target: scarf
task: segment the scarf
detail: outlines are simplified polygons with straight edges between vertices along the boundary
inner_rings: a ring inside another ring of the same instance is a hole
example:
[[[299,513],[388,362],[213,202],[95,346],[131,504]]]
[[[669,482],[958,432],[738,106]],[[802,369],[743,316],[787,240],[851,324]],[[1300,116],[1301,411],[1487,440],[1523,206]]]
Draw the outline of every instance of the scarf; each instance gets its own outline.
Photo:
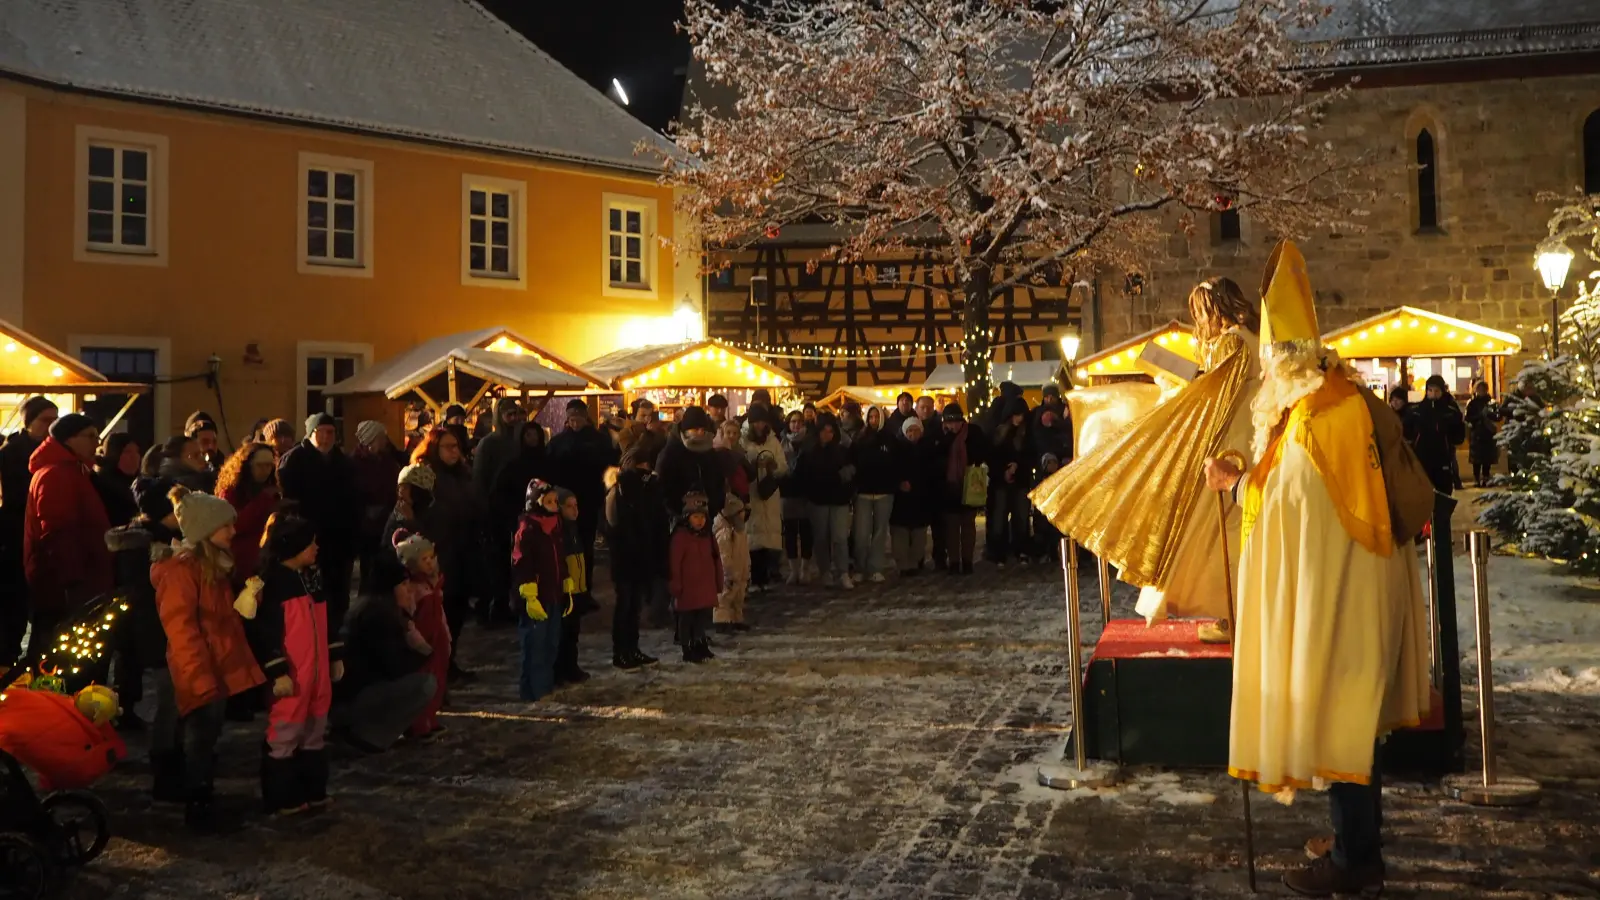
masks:
[[[961,428],[951,436],[953,441],[948,459],[946,476],[949,483],[954,484],[962,484],[968,463],[967,439],[969,423],[962,422]]]

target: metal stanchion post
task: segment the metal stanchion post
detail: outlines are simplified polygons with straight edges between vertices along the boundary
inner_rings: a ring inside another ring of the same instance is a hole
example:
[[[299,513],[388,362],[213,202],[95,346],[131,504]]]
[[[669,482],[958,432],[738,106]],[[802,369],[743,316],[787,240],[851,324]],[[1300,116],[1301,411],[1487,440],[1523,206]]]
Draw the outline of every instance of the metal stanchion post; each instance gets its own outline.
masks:
[[[1041,785],[1058,789],[1069,789],[1107,786],[1116,780],[1116,767],[1108,763],[1088,760],[1083,735],[1086,726],[1084,722],[1083,679],[1080,627],[1078,549],[1076,542],[1064,537],[1061,546],[1069,656],[1069,692],[1072,718],[1071,737],[1074,765],[1060,764],[1046,764],[1039,767],[1037,777]]]
[[[1111,612],[1112,584],[1109,564],[1105,558],[1098,557],[1098,581],[1102,608],[1103,628],[1109,627]]]
[[[1497,770],[1494,743],[1495,732],[1490,622],[1487,574],[1489,543],[1487,532],[1473,531],[1466,535],[1472,568],[1475,615],[1475,630],[1479,675],[1477,686],[1482,747],[1482,776],[1466,774],[1448,775],[1443,781],[1444,790],[1453,798],[1477,805],[1502,806],[1528,804],[1538,800],[1541,790],[1539,783],[1526,777],[1502,775]]]
[[[1436,561],[1437,545],[1435,531],[1430,526],[1425,543],[1426,549],[1427,575],[1426,585],[1428,596],[1430,663],[1431,683],[1437,689],[1442,685],[1443,681],[1440,647],[1441,628],[1436,581]]]

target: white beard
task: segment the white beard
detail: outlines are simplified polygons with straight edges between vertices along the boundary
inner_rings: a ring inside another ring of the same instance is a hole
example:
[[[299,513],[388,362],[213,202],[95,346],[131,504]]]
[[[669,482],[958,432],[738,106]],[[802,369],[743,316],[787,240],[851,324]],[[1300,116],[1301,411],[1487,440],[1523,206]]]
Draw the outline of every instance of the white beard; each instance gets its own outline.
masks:
[[[1252,422],[1254,427],[1253,458],[1261,460],[1268,445],[1295,404],[1323,386],[1326,374],[1322,366],[1325,359],[1328,371],[1336,371],[1341,365],[1334,351],[1324,349],[1317,353],[1303,353],[1275,354],[1263,359],[1261,388],[1252,402]]]

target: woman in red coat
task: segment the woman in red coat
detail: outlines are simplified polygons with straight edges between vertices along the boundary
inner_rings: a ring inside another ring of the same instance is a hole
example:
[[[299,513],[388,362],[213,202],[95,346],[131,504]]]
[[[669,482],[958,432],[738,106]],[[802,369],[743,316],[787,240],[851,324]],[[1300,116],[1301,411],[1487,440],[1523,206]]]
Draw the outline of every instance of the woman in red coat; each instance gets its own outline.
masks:
[[[677,640],[682,647],[684,662],[703,663],[715,657],[709,647],[708,633],[723,581],[722,563],[709,523],[708,509],[704,495],[691,493],[684,498],[684,515],[669,545],[669,587],[674,605]]]
[[[229,827],[213,802],[214,749],[223,726],[227,698],[261,685],[265,681],[251,651],[230,584],[233,565],[230,550],[236,514],[232,506],[221,498],[175,486],[171,495],[183,540],[180,551],[152,565],[151,576],[162,625],[167,637],[168,680],[159,681],[157,689],[172,694],[180,714],[187,797],[186,823],[196,831],[215,832]]]
[[[98,440],[95,425],[85,416],[71,413],[54,421],[48,438],[30,455],[29,468],[32,478],[25,507],[23,545],[33,631],[26,656],[31,665],[50,649],[62,620],[82,604],[115,586],[113,560],[103,538],[111,525],[90,470]]]
[[[247,443],[238,448],[224,463],[217,477],[217,495],[228,501],[237,512],[232,550],[235,564],[233,586],[236,591],[241,589],[245,580],[257,573],[262,540],[269,520],[279,507],[279,493],[276,459],[273,448],[264,443]]]

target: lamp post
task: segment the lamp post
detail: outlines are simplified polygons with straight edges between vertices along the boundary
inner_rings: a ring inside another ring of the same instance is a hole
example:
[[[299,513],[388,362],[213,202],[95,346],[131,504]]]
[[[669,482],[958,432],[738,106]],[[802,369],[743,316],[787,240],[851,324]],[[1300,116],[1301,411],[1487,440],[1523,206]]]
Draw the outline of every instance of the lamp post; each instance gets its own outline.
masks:
[[[1541,244],[1536,255],[1535,265],[1547,290],[1551,292],[1550,343],[1551,360],[1559,353],[1559,293],[1566,279],[1574,254],[1563,242],[1552,238]]]
[[[1081,339],[1078,330],[1074,329],[1062,335],[1059,340],[1065,374],[1065,386],[1071,388],[1074,383],[1072,372],[1072,367],[1075,361],[1081,345]]]

